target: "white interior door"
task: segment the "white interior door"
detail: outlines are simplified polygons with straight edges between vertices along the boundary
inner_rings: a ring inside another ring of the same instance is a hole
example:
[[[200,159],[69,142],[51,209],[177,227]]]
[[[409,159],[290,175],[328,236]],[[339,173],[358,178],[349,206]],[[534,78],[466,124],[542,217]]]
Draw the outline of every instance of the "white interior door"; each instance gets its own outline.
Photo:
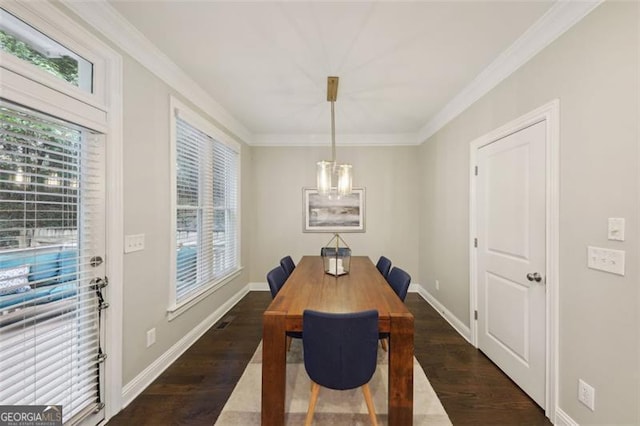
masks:
[[[546,122],[542,121],[482,147],[477,151],[478,167],[476,188],[477,224],[478,237],[477,246],[478,347],[544,409],[545,403],[546,375],[546,311],[545,278],[546,252],[546,194],[545,171]]]

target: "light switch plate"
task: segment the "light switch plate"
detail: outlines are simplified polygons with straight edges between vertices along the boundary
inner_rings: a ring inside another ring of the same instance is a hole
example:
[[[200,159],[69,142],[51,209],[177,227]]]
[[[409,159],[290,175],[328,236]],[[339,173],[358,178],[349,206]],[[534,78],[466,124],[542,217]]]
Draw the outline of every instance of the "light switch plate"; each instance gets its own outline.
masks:
[[[588,268],[595,269],[615,274],[624,276],[625,272],[625,251],[588,246]]]
[[[625,218],[608,218],[608,239],[618,241],[624,241],[625,237]]]
[[[124,252],[127,253],[143,250],[145,246],[145,234],[137,234],[133,235],[125,235],[125,243]]]

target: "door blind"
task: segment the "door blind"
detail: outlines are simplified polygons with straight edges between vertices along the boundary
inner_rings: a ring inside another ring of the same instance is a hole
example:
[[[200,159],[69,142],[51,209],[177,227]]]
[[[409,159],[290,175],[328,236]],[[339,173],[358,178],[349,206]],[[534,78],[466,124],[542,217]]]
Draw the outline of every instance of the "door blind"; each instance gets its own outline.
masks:
[[[100,336],[100,308],[102,298],[95,284],[100,268],[96,268],[95,255],[103,253],[104,246],[103,138],[85,129],[0,100],[0,405],[63,405],[63,421],[72,421],[100,405],[99,365],[101,361]]]
[[[178,116],[176,120],[176,190],[177,196],[176,217],[177,243],[176,294],[176,304],[179,304],[208,286],[236,270],[239,264],[238,247],[237,193],[238,171],[238,151],[217,140]]]

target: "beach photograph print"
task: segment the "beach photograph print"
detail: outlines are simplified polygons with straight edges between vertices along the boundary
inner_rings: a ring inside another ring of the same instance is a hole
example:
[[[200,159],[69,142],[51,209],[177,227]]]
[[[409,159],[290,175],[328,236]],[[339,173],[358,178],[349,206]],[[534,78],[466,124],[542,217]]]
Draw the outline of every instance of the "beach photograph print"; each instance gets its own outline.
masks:
[[[319,195],[316,189],[304,189],[303,200],[304,198],[304,232],[364,232],[364,188],[354,188],[350,195],[338,197],[334,195],[330,196]]]

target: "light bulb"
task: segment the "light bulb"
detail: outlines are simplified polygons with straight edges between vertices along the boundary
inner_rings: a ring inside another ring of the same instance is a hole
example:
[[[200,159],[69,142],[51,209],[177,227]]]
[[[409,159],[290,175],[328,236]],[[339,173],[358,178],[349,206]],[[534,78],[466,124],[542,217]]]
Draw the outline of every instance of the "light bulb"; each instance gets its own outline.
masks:
[[[338,173],[337,187],[337,191],[339,196],[343,196],[350,195],[352,191],[352,164],[342,164],[338,166],[337,174]]]
[[[318,161],[317,164],[317,190],[320,195],[327,195],[330,193],[332,185],[332,179],[333,167],[334,163],[327,161]]]

